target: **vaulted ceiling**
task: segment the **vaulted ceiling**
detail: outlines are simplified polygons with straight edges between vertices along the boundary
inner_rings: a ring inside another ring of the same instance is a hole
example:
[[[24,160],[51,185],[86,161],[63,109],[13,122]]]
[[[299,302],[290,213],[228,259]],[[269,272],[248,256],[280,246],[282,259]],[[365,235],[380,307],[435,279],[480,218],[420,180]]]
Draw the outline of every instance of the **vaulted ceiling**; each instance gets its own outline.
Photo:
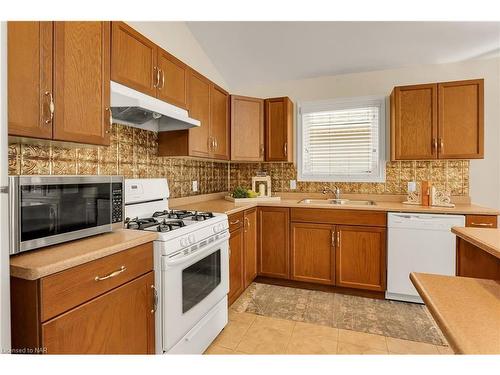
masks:
[[[416,65],[455,62],[482,57],[486,55],[498,55],[500,48],[500,23],[496,22],[187,22],[188,27],[231,88],[236,88],[276,81],[300,79],[331,75],[388,69]]]

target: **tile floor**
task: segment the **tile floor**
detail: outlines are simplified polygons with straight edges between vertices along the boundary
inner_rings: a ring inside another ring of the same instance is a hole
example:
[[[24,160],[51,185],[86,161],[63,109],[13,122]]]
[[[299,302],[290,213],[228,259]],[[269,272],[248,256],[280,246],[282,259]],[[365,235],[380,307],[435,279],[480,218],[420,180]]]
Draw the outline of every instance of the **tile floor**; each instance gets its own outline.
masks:
[[[378,334],[360,331],[354,327],[364,327],[366,323],[340,328],[337,323],[344,320],[324,319],[326,311],[343,311],[335,301],[338,297],[340,306],[361,311],[369,310],[373,321],[382,313],[394,313],[392,305],[387,311],[378,307],[366,307],[373,303],[377,306],[382,302],[391,301],[380,301],[364,298],[360,301],[352,302],[351,296],[272,286],[254,283],[245,292],[229,309],[229,323],[206,351],[205,354],[453,354],[438,329],[435,333],[439,339],[437,344],[432,341],[436,339],[428,335],[419,335],[419,339],[426,338],[429,342],[421,342],[424,340],[411,340],[394,337],[395,329],[401,325],[401,319],[395,319],[395,328],[389,329],[382,324],[374,325],[385,329],[384,333]],[[397,305],[400,316],[404,316],[406,320],[415,320],[409,314],[415,314],[414,305],[422,310],[423,306],[408,304]],[[430,317],[425,319],[417,313],[417,321],[430,319],[430,325],[435,326]],[[353,320],[365,320],[364,314],[357,314]],[[326,310],[324,298],[333,300]],[[350,300],[352,304],[342,305],[344,298]],[[261,299],[257,298],[258,305],[253,304],[256,295],[261,295]],[[278,302],[281,308],[268,308]],[[385,318],[381,320],[386,324],[391,320]],[[267,298],[267,305],[261,302]]]

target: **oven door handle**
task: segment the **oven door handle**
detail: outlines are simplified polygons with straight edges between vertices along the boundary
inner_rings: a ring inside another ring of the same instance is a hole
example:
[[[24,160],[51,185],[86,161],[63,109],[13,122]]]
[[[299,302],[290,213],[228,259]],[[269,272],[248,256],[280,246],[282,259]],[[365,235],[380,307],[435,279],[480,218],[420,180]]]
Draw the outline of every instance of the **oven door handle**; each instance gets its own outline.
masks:
[[[229,235],[225,235],[224,237],[199,249],[192,254],[180,258],[175,260],[169,260],[167,259],[165,264],[168,266],[173,266],[189,262],[191,259],[195,258],[200,255],[199,254],[203,252],[204,250],[213,248],[229,239]]]

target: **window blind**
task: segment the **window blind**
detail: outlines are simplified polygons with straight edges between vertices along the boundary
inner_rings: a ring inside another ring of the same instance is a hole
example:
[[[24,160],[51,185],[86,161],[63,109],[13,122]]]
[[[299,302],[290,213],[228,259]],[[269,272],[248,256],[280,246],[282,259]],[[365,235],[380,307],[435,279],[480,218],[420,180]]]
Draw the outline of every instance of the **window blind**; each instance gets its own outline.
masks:
[[[366,105],[357,107],[302,113],[303,165],[302,175],[327,176],[332,175],[359,178],[367,177],[379,173],[379,139],[380,107],[375,105]]]

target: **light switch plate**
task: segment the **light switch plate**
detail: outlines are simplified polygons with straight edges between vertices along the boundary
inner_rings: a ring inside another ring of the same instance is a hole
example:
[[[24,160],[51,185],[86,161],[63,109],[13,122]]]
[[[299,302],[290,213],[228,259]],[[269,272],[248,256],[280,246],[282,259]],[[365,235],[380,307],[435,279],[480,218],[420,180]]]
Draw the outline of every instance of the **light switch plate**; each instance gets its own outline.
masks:
[[[196,180],[192,181],[192,190],[193,192],[197,192],[198,190],[198,182],[199,181]]]
[[[290,190],[295,190],[297,188],[296,184],[296,180],[290,180]]]

